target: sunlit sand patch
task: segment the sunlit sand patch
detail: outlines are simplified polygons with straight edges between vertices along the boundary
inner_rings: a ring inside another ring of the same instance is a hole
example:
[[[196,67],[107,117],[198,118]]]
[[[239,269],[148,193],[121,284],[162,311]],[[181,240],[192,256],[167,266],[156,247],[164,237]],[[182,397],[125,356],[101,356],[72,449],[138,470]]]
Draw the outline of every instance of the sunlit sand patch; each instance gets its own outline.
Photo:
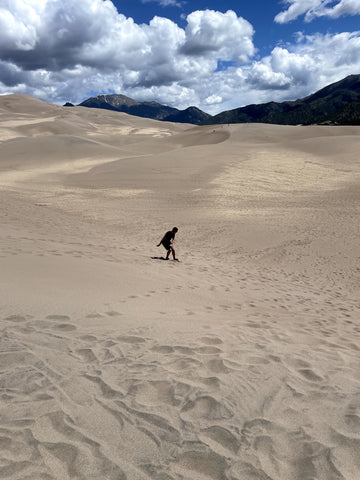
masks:
[[[113,134],[126,136],[131,135],[147,135],[155,137],[160,138],[173,135],[173,133],[167,129],[153,128],[137,128],[129,126],[123,126],[119,127],[109,126],[109,130],[105,127],[100,127],[100,129],[98,125],[93,125],[96,130],[95,132],[89,132],[87,136],[94,136],[99,135],[99,132],[103,134],[107,132]]]
[[[132,197],[140,195],[148,192],[150,190],[142,189],[103,189],[102,192],[105,196],[113,198],[119,198]]]
[[[34,125],[41,124],[47,122],[55,121],[55,117],[35,118],[37,119],[31,118],[25,118],[27,117],[16,120],[10,120],[0,121],[0,142],[2,142],[13,139],[23,137],[29,136],[14,129],[20,127],[24,127],[30,125]]]
[[[15,131],[10,129],[0,127],[0,143],[9,140],[22,137],[25,137],[25,135],[22,135]]]
[[[329,163],[323,165],[318,157],[302,153],[275,151],[259,151],[249,154],[248,158],[231,165],[211,182],[217,192],[222,194],[226,197],[237,197],[245,199],[267,199],[283,197],[291,194],[292,198],[319,192],[331,191],[340,188],[354,178],[354,173],[350,170],[332,167]]]
[[[136,129],[135,134],[148,135],[150,135],[156,137],[161,137],[173,135],[172,134],[170,131],[164,129],[152,128],[142,128],[140,129]]]
[[[123,135],[125,136],[130,135],[136,133],[136,129],[130,126],[122,126],[118,127],[110,125],[104,125],[100,126],[95,124],[91,124],[95,131],[91,132],[90,130],[87,134],[89,136],[97,136],[100,134],[108,133],[114,135]]]
[[[55,121],[56,117],[52,116],[53,117],[35,118],[37,119],[24,118],[17,120],[7,120],[0,122],[0,127],[11,128],[21,127],[26,125],[42,123],[51,121]]]
[[[0,181],[0,185],[5,186],[13,186],[19,183],[27,182],[41,177],[43,178],[49,175],[58,174],[69,173],[73,174],[86,172],[93,167],[113,161],[116,157],[111,158],[106,157],[102,158],[86,158],[58,163],[53,163],[47,166],[43,165],[39,166],[33,166],[28,169],[14,170],[2,172]]]

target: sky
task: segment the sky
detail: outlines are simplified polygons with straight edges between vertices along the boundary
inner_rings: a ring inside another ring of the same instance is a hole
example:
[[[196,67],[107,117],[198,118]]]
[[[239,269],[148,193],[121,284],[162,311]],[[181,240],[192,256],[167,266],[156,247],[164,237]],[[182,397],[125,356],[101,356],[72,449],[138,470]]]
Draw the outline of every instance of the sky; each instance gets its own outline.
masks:
[[[52,103],[63,104],[68,101],[77,104],[91,96],[116,93],[126,95],[138,101],[154,101],[181,109],[194,106],[212,114],[250,104],[301,98],[349,75],[360,73],[360,0],[108,0],[0,0],[0,94],[24,93]]]

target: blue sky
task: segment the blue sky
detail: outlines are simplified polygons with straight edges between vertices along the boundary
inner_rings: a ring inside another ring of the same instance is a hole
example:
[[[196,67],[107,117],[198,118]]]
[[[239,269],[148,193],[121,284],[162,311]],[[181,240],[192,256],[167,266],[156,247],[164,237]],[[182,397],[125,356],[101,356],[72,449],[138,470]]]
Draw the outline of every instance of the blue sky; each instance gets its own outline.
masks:
[[[274,19],[278,13],[284,10],[285,2],[268,0],[240,0],[226,1],[222,0],[202,1],[193,0],[185,2],[174,3],[164,7],[161,2],[153,1],[144,2],[140,0],[118,0],[113,2],[118,11],[132,18],[138,23],[149,23],[154,16],[167,17],[186,29],[186,16],[194,11],[207,9],[224,12],[232,10],[252,24],[255,30],[255,42],[260,54],[268,54],[277,43],[293,42],[294,32],[301,31],[310,34],[321,32],[338,33],[342,31],[353,31],[360,30],[360,15],[344,15],[333,20],[326,17],[318,17],[310,22],[304,22],[304,15],[286,23],[281,24],[275,23]],[[360,4],[358,10],[360,13]]]
[[[348,75],[360,73],[360,0],[240,0],[236,1],[126,0],[0,0],[0,94],[25,93],[50,102],[61,104],[67,101],[78,103],[90,96],[103,93],[121,93],[138,100],[154,100],[179,108],[194,105],[212,114],[252,103],[289,100],[300,98]]]

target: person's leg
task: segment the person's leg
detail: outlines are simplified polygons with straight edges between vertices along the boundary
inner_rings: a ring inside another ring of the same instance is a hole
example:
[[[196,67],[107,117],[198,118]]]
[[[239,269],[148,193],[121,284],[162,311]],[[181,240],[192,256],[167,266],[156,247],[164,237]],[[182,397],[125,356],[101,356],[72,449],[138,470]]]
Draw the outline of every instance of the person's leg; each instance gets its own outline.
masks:
[[[172,252],[173,259],[175,260],[176,259],[175,255],[175,251],[174,248],[171,248]]]
[[[167,251],[166,260],[170,259],[169,258],[169,257],[171,250],[171,246],[170,249]]]

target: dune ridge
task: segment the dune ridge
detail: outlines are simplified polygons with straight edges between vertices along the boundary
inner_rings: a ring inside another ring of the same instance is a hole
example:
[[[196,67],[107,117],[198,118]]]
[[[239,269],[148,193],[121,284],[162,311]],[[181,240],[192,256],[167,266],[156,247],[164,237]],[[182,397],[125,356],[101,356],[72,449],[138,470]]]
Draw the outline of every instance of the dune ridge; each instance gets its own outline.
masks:
[[[357,480],[360,467],[360,330],[359,166],[359,127],[287,127],[254,124],[197,127],[159,122],[96,109],[58,107],[21,95],[0,97],[1,302],[0,307],[0,477],[5,479],[218,480]],[[166,230],[178,225],[175,248],[183,263],[158,260],[166,251],[156,245]]]

